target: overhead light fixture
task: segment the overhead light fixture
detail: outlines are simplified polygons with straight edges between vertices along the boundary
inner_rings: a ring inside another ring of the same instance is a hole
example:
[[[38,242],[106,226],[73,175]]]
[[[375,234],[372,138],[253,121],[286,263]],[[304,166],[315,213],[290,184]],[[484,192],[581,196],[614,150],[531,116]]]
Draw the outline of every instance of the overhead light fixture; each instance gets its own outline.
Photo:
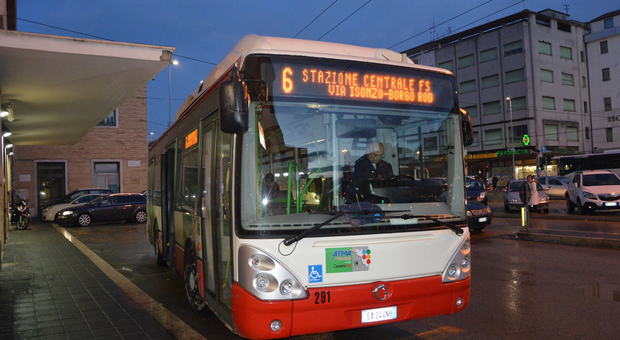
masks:
[[[14,155],[14,152],[11,151],[8,155],[10,156]]]
[[[9,122],[10,121],[13,121],[13,116],[14,114],[12,105],[9,103],[5,104],[4,103],[1,107],[0,114],[0,118],[8,117]]]
[[[11,133],[13,132],[7,131],[3,133],[3,137],[5,137],[5,138],[10,136],[13,134]]]
[[[8,144],[4,147],[7,149],[14,147],[13,146],[13,144]]]

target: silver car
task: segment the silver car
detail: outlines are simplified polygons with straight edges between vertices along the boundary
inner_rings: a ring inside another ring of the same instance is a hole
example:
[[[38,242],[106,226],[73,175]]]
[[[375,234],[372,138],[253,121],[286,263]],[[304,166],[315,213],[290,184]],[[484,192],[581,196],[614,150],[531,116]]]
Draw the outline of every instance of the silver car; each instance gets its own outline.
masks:
[[[509,183],[504,190],[504,207],[506,211],[510,211],[519,210],[523,206],[523,202],[521,199],[521,192],[526,182],[525,180],[516,180]],[[541,211],[545,213],[548,213],[549,198],[548,194],[544,191],[542,186],[537,182],[537,189],[539,197],[539,203],[533,207],[534,210]]]
[[[552,198],[558,198],[562,199],[566,198],[566,196],[569,180],[568,178],[560,176],[545,176],[543,177],[538,177],[537,180],[541,185],[546,193]]]

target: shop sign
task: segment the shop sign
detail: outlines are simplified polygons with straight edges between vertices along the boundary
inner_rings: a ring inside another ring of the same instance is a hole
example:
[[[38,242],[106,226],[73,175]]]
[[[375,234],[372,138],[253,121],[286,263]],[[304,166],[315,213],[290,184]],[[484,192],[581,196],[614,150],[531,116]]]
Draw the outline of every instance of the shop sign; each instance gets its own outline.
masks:
[[[514,150],[501,150],[496,152],[497,157],[508,156],[513,154],[517,155],[522,154],[530,154],[530,150],[528,149],[516,149]]]

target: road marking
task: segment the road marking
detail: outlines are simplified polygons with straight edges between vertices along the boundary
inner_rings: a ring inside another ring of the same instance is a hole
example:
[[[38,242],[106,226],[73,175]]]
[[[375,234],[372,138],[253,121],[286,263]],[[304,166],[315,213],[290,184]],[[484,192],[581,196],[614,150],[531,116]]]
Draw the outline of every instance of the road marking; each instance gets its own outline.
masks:
[[[59,232],[86,256],[108,277],[114,282],[141,308],[147,312],[177,339],[197,339],[206,340],[206,338],[183,321],[173,313],[151,297],[127,278],[115,269],[108,263],[70,233],[64,228],[54,224],[54,228]]]
[[[427,331],[421,332],[411,336],[398,339],[401,340],[409,340],[418,339],[437,340],[447,338],[454,335],[465,332],[464,330],[453,326],[442,326]]]

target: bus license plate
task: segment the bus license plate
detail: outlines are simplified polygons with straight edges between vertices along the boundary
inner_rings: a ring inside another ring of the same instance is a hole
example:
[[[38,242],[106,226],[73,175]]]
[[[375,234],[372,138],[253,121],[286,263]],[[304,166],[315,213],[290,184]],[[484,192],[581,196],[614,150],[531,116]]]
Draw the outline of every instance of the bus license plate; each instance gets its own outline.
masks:
[[[482,217],[478,219],[478,222],[485,222],[489,219],[486,217]]]
[[[605,202],[604,204],[609,207],[612,206],[616,206],[619,204],[616,202]]]
[[[396,305],[391,307],[379,308],[366,310],[362,310],[361,315],[362,313],[362,323],[368,323],[381,321],[395,319],[397,318],[397,309]]]

